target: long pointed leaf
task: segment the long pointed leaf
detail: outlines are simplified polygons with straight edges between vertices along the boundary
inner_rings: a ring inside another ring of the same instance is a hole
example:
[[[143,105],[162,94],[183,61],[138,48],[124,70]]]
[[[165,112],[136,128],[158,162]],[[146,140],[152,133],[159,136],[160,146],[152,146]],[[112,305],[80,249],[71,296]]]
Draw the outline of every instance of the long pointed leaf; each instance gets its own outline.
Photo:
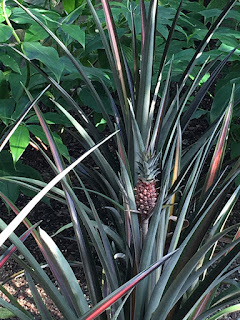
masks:
[[[9,247],[8,250],[7,249],[1,257],[0,255],[0,268],[2,268],[4,264],[11,256],[17,249],[17,247],[13,245]],[[40,222],[33,225],[33,226],[26,231],[23,235],[18,238],[23,242],[26,240],[33,230],[34,229],[40,224]]]
[[[48,236],[46,232],[40,228],[39,229],[40,240],[44,250],[42,252],[58,283],[62,293],[68,301],[69,306],[74,308],[78,317],[85,313],[89,309],[88,304],[81,289],[73,272],[70,266],[65,258],[50,236]]]
[[[173,255],[174,255],[175,251],[165,256],[159,261],[154,264],[147,269],[143,271],[136,276],[120,287],[98,304],[94,307],[87,314],[80,318],[80,320],[90,320],[94,319],[113,304],[130,290],[133,288],[141,281],[145,278],[152,272],[156,269]]]
[[[88,151],[86,152],[80,157],[71,165],[65,169],[65,170],[60,173],[43,189],[32,199],[13,220],[7,227],[7,228],[0,233],[0,246],[5,242],[10,235],[17,227],[22,221],[36,205],[48,191],[50,191],[53,186],[54,186],[79,163],[84,159],[92,152],[97,148],[103,143],[112,137],[112,136],[116,134],[116,131],[101,142],[97,144]]]
[[[33,277],[38,283],[41,283],[41,285],[46,292],[52,299],[64,317],[74,320],[78,320],[74,313],[69,306],[65,301],[62,296],[57,289],[53,284],[47,275],[42,269],[40,265],[26,247],[14,233],[11,233],[9,238],[13,244],[17,247],[19,251],[25,258],[28,263],[26,263],[20,259],[16,256],[14,256],[14,259],[17,260],[18,264],[23,265],[23,268],[27,270]],[[7,226],[0,218],[0,227],[2,230],[6,230]]]
[[[155,34],[156,24],[155,24],[157,12],[157,6],[158,2],[155,0],[150,1],[150,8],[149,8],[146,33],[146,38],[144,44],[142,55],[141,73],[140,77],[139,94],[137,108],[136,113],[136,117],[143,139],[144,143],[146,143],[148,136],[148,128],[147,128],[149,112],[150,104],[150,100],[152,80],[152,74],[153,70],[152,69],[153,63]]]
[[[225,114],[225,116],[219,138],[214,153],[210,167],[204,191],[205,192],[210,188],[213,182],[216,178],[218,172],[219,172],[221,164],[222,163],[227,141],[230,124],[232,115],[233,106],[234,92],[235,86],[233,86],[232,92],[229,104]]]
[[[30,288],[32,294],[35,302],[42,318],[42,320],[53,320],[53,319],[50,314],[47,308],[43,302],[41,297],[40,297],[39,293],[36,288],[33,280],[31,276],[27,271],[26,274],[26,279]]]
[[[90,296],[93,302],[93,303],[97,303],[102,297],[99,287],[98,282],[96,269],[90,258],[90,255],[86,254],[87,250],[86,239],[84,239],[84,234],[82,231],[82,227],[79,222],[77,212],[75,208],[74,204],[71,198],[64,185],[63,184],[63,189],[65,194],[68,207],[72,222],[73,222],[73,226],[78,246],[83,261],[85,261],[84,268],[85,273],[88,285],[89,285]],[[60,173],[64,170],[64,166],[52,134],[38,106],[35,103],[34,108],[36,113],[45,134],[49,143],[50,148],[57,168]],[[25,89],[30,99],[32,99],[31,94]]]
[[[121,88],[124,100],[124,107],[125,107],[123,111],[125,114],[125,116],[128,116],[127,101],[128,94],[127,93],[126,78],[126,74],[125,76],[126,71],[124,67],[124,61],[120,47],[120,46],[116,30],[116,28],[112,14],[109,4],[108,0],[101,0],[105,16],[107,26],[109,34],[110,41],[115,63],[115,69],[117,70],[121,85]]]

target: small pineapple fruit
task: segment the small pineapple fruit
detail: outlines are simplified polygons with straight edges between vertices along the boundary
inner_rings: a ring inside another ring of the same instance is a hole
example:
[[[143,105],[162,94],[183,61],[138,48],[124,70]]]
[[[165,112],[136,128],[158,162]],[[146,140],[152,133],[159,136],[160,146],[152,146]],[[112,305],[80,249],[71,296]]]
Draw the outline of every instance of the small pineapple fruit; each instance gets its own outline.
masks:
[[[156,188],[156,177],[160,170],[157,168],[159,156],[152,155],[148,153],[141,155],[139,163],[138,162],[139,168],[139,174],[137,184],[135,188],[135,197],[137,209],[142,216],[142,220],[147,219],[150,215],[152,210],[155,206],[158,195]]]

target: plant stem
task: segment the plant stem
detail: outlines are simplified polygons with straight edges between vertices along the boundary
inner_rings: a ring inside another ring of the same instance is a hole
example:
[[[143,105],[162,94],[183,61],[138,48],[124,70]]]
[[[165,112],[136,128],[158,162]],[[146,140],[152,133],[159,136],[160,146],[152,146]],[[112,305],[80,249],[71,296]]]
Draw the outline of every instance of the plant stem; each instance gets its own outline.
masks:
[[[3,4],[2,5],[4,17],[8,26],[12,29],[12,31],[13,35],[18,43],[19,45],[21,42],[21,41],[17,34],[12,26],[12,25],[9,19],[8,18],[6,11],[6,0],[3,0]]]
[[[150,219],[146,218],[142,220],[142,242],[144,243],[146,237],[148,232],[149,220]]]

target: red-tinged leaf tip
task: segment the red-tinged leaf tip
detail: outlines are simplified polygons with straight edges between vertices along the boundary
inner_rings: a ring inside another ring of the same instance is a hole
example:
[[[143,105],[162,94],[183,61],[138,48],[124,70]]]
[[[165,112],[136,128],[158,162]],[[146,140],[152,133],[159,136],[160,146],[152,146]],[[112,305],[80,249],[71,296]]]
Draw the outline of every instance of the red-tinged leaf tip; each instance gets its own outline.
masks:
[[[9,206],[13,212],[17,215],[18,215],[20,211],[18,209],[11,201],[11,200],[7,198],[9,197],[6,197],[0,190],[0,196]],[[31,230],[34,226],[32,226],[32,224],[27,220],[29,219],[24,219],[23,222],[28,229]],[[33,233],[33,237],[34,237],[38,245],[39,245],[39,241],[37,235],[36,237],[36,233]],[[35,226],[36,227],[36,224]]]
[[[16,250],[18,248],[14,245],[13,245],[9,247],[3,255],[1,260],[0,261],[0,268],[2,268],[5,263],[11,256]],[[36,223],[34,226],[33,226],[22,235],[19,239],[20,239],[23,243],[26,239],[37,225]]]
[[[130,290],[140,281],[146,276],[143,275],[134,281],[120,292],[110,299],[104,304],[96,310],[93,314],[86,318],[86,320],[90,320],[94,319],[103,312],[114,303],[124,295]]]
[[[0,196],[7,204],[15,214],[18,214],[19,212],[16,208],[14,204],[0,191]]]
[[[239,228],[236,234],[234,239],[237,240],[240,236],[240,228]]]
[[[235,235],[234,240],[234,241],[238,239],[240,236],[240,227]],[[229,252],[235,247],[233,247],[231,248],[230,249],[228,252]]]
[[[234,86],[233,88],[232,95],[231,97],[229,106],[227,110],[222,130],[221,131],[219,139],[216,147],[212,161],[208,178],[207,183],[205,188],[205,192],[211,187],[216,177],[218,171],[221,165],[222,160],[224,155],[225,148],[228,135],[229,127],[231,120],[232,111],[233,105],[233,98]]]
[[[222,155],[221,150],[218,150],[214,158],[213,162],[211,166],[210,172],[206,187],[205,191],[207,191],[212,185],[215,179],[216,175],[218,171],[218,170]]]

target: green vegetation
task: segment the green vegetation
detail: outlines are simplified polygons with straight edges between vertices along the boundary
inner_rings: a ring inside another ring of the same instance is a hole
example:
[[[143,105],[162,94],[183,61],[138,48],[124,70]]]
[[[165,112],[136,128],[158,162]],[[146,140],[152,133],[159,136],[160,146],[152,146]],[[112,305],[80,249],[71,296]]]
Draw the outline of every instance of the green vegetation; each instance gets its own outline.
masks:
[[[240,253],[239,225],[225,226],[239,196],[240,186],[234,184],[240,172],[238,159],[231,167],[227,167],[224,159],[230,129],[231,145],[236,148],[238,141],[238,126],[235,121],[238,114],[239,84],[238,78],[239,58],[238,41],[239,2],[212,0],[207,6],[205,2],[173,1],[108,2],[104,0],[99,3],[73,1],[34,3],[30,4],[3,0],[0,27],[1,36],[0,59],[1,63],[0,84],[1,110],[0,196],[17,217],[8,225],[0,218],[0,246],[6,249],[0,260],[0,268],[11,255],[23,269],[42,319],[53,319],[34,286],[38,283],[53,301],[66,320],[112,319],[130,320],[184,320],[217,319],[224,314],[240,309],[236,302],[240,296],[239,284],[230,278],[239,268],[232,265]],[[67,205],[72,222],[64,228],[73,228],[91,302],[90,307],[69,263],[49,235],[37,225],[32,225],[27,216],[42,199],[53,199]],[[56,176],[51,182],[45,183],[38,172],[23,164],[19,159],[30,142],[41,151]],[[209,121],[208,129],[193,145],[183,148],[182,135],[191,120],[205,114]],[[24,243],[27,236],[33,236],[55,278],[60,290],[56,288]],[[61,134],[69,127],[85,153],[77,159],[72,159],[67,144],[63,144]],[[18,304],[14,297],[8,294],[10,303],[0,299],[0,304],[21,319],[33,319],[32,315]],[[32,196],[32,200],[20,211],[14,203],[20,191]],[[96,197],[104,204],[104,214],[110,216],[111,223],[106,224],[98,208]],[[18,238],[14,231],[23,222],[28,230]],[[210,109],[200,107],[206,96],[214,100]],[[221,75],[214,99],[211,87]],[[91,157],[97,168],[86,165],[85,157]],[[230,239],[229,243],[221,247],[217,244],[226,236]],[[79,188],[83,191],[88,203],[76,195]],[[86,116],[86,106],[93,111],[94,118]],[[13,243],[9,249],[3,245],[8,238]],[[232,148],[232,161],[240,155]],[[14,253],[16,249],[25,257],[23,261]],[[75,176],[74,185],[68,174],[71,170]],[[46,144],[52,155],[43,151]],[[228,287],[217,293],[222,284]],[[96,256],[101,272],[96,269]]]

